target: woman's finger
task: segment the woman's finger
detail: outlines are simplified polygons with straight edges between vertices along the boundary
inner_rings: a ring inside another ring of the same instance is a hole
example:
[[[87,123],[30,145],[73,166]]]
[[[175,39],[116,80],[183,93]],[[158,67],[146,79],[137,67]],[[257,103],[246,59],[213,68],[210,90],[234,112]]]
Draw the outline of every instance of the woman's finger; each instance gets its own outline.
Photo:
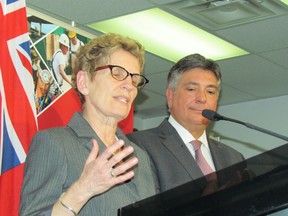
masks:
[[[116,153],[122,149],[124,145],[124,141],[123,140],[119,140],[117,141],[112,145],[108,147],[107,148],[99,157],[100,160],[107,160],[107,161]]]
[[[118,177],[118,176],[126,174],[128,171],[132,170],[132,168],[138,164],[138,159],[135,157],[134,157],[130,159],[118,164],[113,168],[112,168],[110,173],[112,177]]]

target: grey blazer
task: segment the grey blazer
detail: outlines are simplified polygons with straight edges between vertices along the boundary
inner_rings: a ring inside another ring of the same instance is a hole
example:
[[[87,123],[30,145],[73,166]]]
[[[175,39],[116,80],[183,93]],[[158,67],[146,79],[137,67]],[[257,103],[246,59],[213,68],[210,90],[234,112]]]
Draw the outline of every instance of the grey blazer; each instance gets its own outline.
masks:
[[[100,148],[100,154],[105,150],[105,146],[87,122],[80,113],[75,113],[69,124],[65,127],[54,128],[38,132],[33,138],[26,161],[24,181],[22,187],[20,209],[20,216],[45,215],[50,215],[52,207],[62,193],[68,189],[79,177],[82,172],[85,162],[91,150],[91,139],[93,138],[98,141]],[[108,191],[98,196],[91,198],[81,210],[78,216],[90,216],[94,215],[101,216],[108,216],[117,215],[117,209],[155,194],[155,185],[149,157],[143,150],[129,141],[122,132],[118,128],[117,133],[118,138],[124,140],[125,144],[133,146],[135,150],[133,154],[138,158],[139,162],[137,167],[133,169],[135,172],[135,177],[131,180],[123,184],[115,186]]]
[[[151,129],[136,132],[127,135],[128,139],[135,143],[147,151],[152,161],[154,171],[158,177],[158,183],[160,187],[160,191],[162,192],[183,184],[202,177],[204,177],[198,165],[179,135],[173,126],[165,119],[158,127]],[[226,145],[220,143],[214,140],[208,138],[208,141],[214,164],[217,171],[244,160],[244,157],[240,153]],[[219,184],[224,183],[229,180],[230,176],[226,174],[218,177]],[[231,176],[235,173],[231,172]],[[241,164],[241,169],[244,168]]]

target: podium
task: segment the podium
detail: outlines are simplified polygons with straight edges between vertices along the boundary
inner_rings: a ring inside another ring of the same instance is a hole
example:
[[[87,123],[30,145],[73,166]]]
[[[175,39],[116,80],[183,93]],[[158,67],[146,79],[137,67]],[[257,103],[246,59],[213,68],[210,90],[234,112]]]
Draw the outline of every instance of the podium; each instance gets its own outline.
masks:
[[[237,164],[217,172],[217,175],[231,175],[231,180],[226,184],[218,186],[215,191],[208,194],[204,194],[203,182],[207,185],[206,179],[202,178],[192,181],[156,195],[124,207],[118,210],[118,216],[197,216],[245,216],[272,215],[285,210],[286,214],[276,214],[279,215],[288,215],[288,144],[284,145],[251,158],[245,161],[241,164]],[[231,170],[238,170],[232,176]],[[245,169],[243,169],[243,163],[245,163]]]

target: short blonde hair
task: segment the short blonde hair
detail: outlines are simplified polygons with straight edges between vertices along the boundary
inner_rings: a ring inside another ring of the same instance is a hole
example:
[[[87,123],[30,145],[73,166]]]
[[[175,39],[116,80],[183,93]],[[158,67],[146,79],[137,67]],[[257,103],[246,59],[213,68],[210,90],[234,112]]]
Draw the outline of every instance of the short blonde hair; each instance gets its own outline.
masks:
[[[96,67],[102,66],[108,63],[111,55],[116,51],[121,49],[127,51],[137,58],[139,62],[140,68],[140,73],[143,74],[144,64],[144,54],[145,50],[143,46],[138,42],[128,37],[126,37],[116,34],[110,33],[108,34],[102,35],[93,39],[89,42],[80,48],[78,52],[77,52],[75,64],[73,65],[72,82],[75,88],[82,103],[84,102],[84,97],[81,92],[78,91],[76,78],[79,71],[85,71],[89,76],[92,80],[95,74],[94,72]]]

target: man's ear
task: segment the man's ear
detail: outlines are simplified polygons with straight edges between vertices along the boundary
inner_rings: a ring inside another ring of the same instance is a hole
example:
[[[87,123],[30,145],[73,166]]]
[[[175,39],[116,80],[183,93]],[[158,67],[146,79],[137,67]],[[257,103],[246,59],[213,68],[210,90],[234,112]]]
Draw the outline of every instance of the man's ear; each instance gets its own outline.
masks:
[[[83,95],[87,95],[89,93],[88,82],[88,78],[89,80],[87,73],[84,71],[79,71],[77,74],[77,88]]]
[[[166,91],[166,97],[168,108],[170,109],[172,105],[173,95],[173,90],[171,88],[167,88]]]

